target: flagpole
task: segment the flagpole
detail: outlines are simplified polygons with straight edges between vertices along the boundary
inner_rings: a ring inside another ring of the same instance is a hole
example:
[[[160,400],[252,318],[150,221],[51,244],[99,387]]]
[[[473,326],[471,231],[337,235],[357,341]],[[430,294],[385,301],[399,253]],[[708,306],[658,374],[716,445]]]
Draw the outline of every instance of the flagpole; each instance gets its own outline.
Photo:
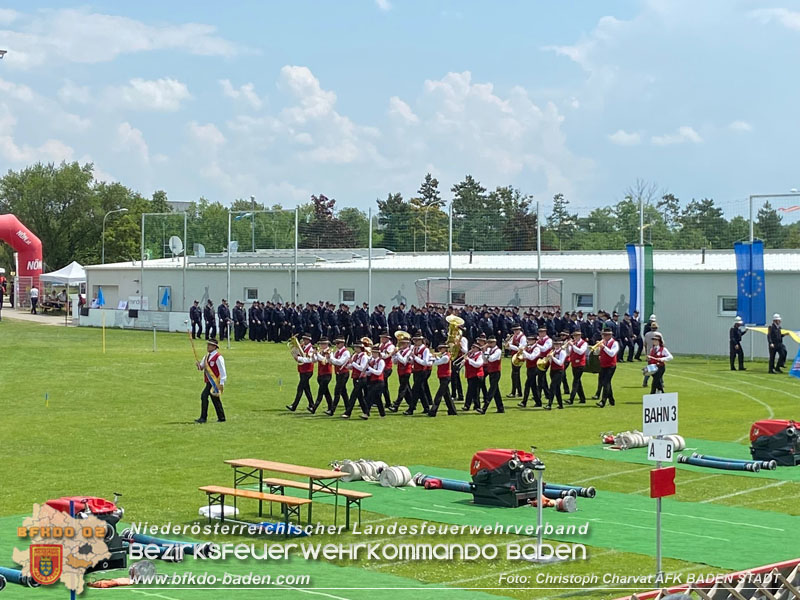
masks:
[[[102,314],[102,350],[105,355],[106,352],[106,347],[105,326],[105,310],[101,308]]]

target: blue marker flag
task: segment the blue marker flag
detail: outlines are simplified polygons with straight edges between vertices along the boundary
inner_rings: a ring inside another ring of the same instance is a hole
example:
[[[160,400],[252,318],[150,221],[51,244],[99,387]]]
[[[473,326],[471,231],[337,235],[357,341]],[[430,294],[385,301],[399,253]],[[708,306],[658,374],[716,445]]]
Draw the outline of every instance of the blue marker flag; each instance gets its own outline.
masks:
[[[800,348],[793,362],[788,374],[799,379],[800,379]]]
[[[736,242],[735,247],[735,254],[737,270],[737,313],[747,325],[766,325],[766,299],[763,248],[763,242],[758,240],[753,242]]]
[[[170,289],[169,287],[165,287],[163,296],[161,300],[160,304],[165,307],[169,305],[169,295]]]
[[[98,306],[103,306],[105,303],[105,301],[103,293],[102,288],[98,288],[97,303]]]

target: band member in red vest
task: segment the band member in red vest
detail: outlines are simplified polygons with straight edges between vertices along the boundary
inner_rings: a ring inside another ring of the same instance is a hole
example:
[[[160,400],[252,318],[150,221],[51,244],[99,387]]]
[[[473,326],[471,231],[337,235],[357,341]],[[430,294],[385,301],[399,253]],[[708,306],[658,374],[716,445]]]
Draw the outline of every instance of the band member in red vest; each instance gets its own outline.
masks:
[[[585,404],[586,399],[582,384],[582,376],[586,366],[587,355],[589,348],[588,343],[582,339],[580,330],[577,330],[572,333],[572,339],[568,344],[568,361],[572,368],[573,381],[572,382],[572,391],[568,400],[568,404],[573,404],[577,395],[580,404]]]
[[[653,373],[653,378],[651,386],[651,394],[660,393],[664,393],[664,388],[663,379],[666,367],[666,362],[670,361],[673,357],[667,348],[663,344],[662,334],[657,332],[653,334],[653,345],[648,355],[648,365],[657,365],[657,372]]]
[[[452,356],[451,366],[452,370],[451,381],[451,396],[454,402],[464,402],[464,394],[461,379],[461,372],[463,368],[464,358],[469,351],[469,343],[464,332],[465,328],[462,324],[460,327],[462,334],[459,340],[459,350],[456,356]]]
[[[526,366],[526,380],[523,399],[517,406],[523,408],[527,405],[530,394],[533,398],[537,408],[542,406],[540,395],[537,384],[538,374],[537,362],[539,354],[535,354],[537,345],[533,340],[529,340],[523,351],[523,356]]]
[[[367,378],[366,371],[370,355],[367,351],[372,346],[367,344],[369,338],[365,337],[353,343],[355,353],[351,361],[353,389],[348,400],[345,405],[345,411],[341,418],[349,419],[356,401],[358,402],[363,414],[367,412],[365,397],[367,382]]]
[[[605,327],[602,331],[602,344],[599,349],[600,370],[599,379],[601,390],[601,398],[597,406],[603,408],[607,401],[611,406],[615,406],[612,384],[612,379],[616,369],[619,344],[612,336],[612,331],[610,327]]]
[[[333,370],[333,365],[330,361],[330,345],[327,337],[321,337],[319,341],[319,348],[314,352],[313,357],[314,361],[317,365],[317,376],[318,390],[315,403],[310,411],[313,415],[319,406],[324,396],[329,410],[332,405],[332,398],[329,389],[329,385],[332,378]]]
[[[501,393],[499,389],[499,384],[501,375],[502,353],[501,348],[497,346],[497,340],[494,336],[487,339],[487,348],[485,352],[486,358],[485,370],[488,374],[489,384],[482,408],[476,411],[484,415],[493,399],[496,407],[496,412],[501,413],[505,412]]]
[[[346,407],[349,399],[347,389],[347,383],[350,377],[349,364],[351,355],[349,351],[346,347],[344,338],[340,337],[334,340],[337,349],[330,355],[329,360],[334,367],[336,376],[336,381],[333,400],[325,412],[326,415],[331,416],[334,414],[340,400],[343,399]]]
[[[550,354],[550,397],[548,403],[544,408],[551,411],[554,397],[557,400],[559,409],[563,409],[561,389],[566,367],[567,354],[560,339],[556,339],[553,343],[553,348]]]
[[[389,410],[395,413],[399,410],[400,403],[405,400],[408,409],[410,409],[413,401],[412,390],[410,382],[412,374],[413,364],[412,348],[405,332],[401,331],[397,333],[398,337],[398,350],[392,355],[392,360],[397,366],[399,385],[397,396],[395,401],[392,405]]]
[[[483,384],[484,374],[484,354],[480,345],[477,341],[473,343],[469,352],[464,360],[464,368],[467,381],[467,389],[466,398],[463,410],[468,410],[471,408],[480,409],[480,391]]]
[[[389,391],[389,379],[393,371],[391,358],[396,349],[395,345],[392,342],[391,336],[386,329],[380,332],[380,342],[378,351],[385,364],[384,381],[384,390],[382,396],[387,409],[391,408],[392,404]]]
[[[365,405],[366,410],[360,416],[361,419],[368,420],[372,406],[376,406],[381,417],[385,417],[384,405],[382,401],[385,385],[384,377],[385,367],[385,362],[381,355],[381,345],[377,344],[372,347],[372,354],[368,361],[365,373],[367,380],[367,395]]]
[[[514,325],[512,328],[512,335],[507,346],[512,355],[516,354],[520,349],[524,349],[527,344],[527,339],[525,335],[522,331],[520,325]],[[523,397],[523,392],[521,382],[521,365],[515,367],[512,363],[511,380],[512,384],[511,391],[507,397],[512,398]]]
[[[412,338],[414,345],[412,352],[413,363],[412,368],[413,385],[412,390],[412,406],[402,414],[409,416],[413,414],[418,402],[422,403],[424,413],[429,412],[432,400],[428,382],[431,372],[431,367],[433,360],[430,352],[425,343],[425,339],[419,334]]]
[[[569,396],[570,390],[569,384],[566,375],[566,369],[569,367],[570,355],[566,347],[567,344],[570,340],[570,335],[568,331],[561,331],[560,337],[562,344],[562,348],[566,351],[567,355],[565,366],[565,373],[562,379],[563,387],[563,391],[564,395]]]
[[[549,383],[547,379],[547,368],[543,369],[539,368],[539,361],[546,359],[552,349],[553,345],[552,339],[548,336],[546,327],[538,327],[538,337],[534,354],[537,359],[537,386],[536,405],[541,407],[541,395],[543,394],[549,402],[552,398]],[[545,363],[549,362],[545,360]]]
[[[457,415],[457,411],[450,393],[450,383],[452,372],[451,357],[446,343],[440,343],[438,348],[440,355],[434,358],[433,365],[437,366],[437,376],[439,380],[439,387],[433,400],[433,404],[428,414],[431,417],[435,417],[442,399],[444,400],[447,407],[448,415]]]
[[[294,413],[303,394],[307,397],[308,407],[309,412],[313,412],[314,403],[310,386],[310,381],[314,372],[314,352],[310,334],[303,334],[301,341],[301,353],[295,356],[299,378],[295,399],[292,404],[285,407]]]
[[[224,359],[219,352],[217,339],[210,337],[207,342],[207,354],[197,364],[198,370],[204,371],[204,378],[205,386],[201,394],[201,417],[195,420],[196,423],[206,423],[208,410],[209,396],[213,404],[218,422],[225,422],[226,418],[221,400],[221,396],[227,377]]]

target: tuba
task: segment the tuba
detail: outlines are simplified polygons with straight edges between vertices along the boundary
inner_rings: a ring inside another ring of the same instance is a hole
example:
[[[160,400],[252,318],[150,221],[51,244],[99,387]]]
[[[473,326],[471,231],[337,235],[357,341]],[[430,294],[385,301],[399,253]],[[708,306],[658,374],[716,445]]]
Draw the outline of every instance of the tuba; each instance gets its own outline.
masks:
[[[523,351],[524,353],[525,348],[521,347],[517,352],[513,354],[511,358],[511,362],[513,367],[519,367],[523,364],[524,360]]]
[[[461,327],[464,323],[464,319],[456,315],[452,314],[447,316],[445,320],[448,322],[448,333],[446,341],[451,357],[457,357],[461,349],[460,343],[462,338]]]
[[[286,343],[287,346],[290,350],[292,357],[296,360],[300,356],[306,356],[299,341],[296,336],[292,336]]]

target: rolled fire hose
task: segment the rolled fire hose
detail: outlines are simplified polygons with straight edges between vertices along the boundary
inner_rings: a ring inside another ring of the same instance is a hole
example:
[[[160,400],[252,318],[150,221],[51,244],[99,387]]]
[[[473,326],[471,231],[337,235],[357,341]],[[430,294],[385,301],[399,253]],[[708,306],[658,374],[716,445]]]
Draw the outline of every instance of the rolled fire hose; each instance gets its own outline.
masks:
[[[406,466],[392,466],[382,470],[378,479],[381,486],[386,487],[403,487],[409,485],[414,485],[410,471]]]
[[[340,462],[332,463],[334,467],[347,474],[341,480],[346,482],[362,480],[369,481],[373,481],[377,480],[381,472],[389,466],[384,461],[376,461],[361,459],[354,461],[346,459]]]
[[[694,452],[692,454],[692,458],[696,458],[719,462],[751,463],[758,463],[762,470],[775,470],[777,467],[777,462],[774,460],[764,461],[728,458],[704,455]]]
[[[550,488],[545,488],[543,491],[544,496],[551,499],[558,499],[570,496],[574,497],[578,494],[573,490],[558,490]]]
[[[761,468],[759,462],[740,462],[718,461],[708,460],[680,455],[677,460],[681,463],[725,470],[759,472]]]

